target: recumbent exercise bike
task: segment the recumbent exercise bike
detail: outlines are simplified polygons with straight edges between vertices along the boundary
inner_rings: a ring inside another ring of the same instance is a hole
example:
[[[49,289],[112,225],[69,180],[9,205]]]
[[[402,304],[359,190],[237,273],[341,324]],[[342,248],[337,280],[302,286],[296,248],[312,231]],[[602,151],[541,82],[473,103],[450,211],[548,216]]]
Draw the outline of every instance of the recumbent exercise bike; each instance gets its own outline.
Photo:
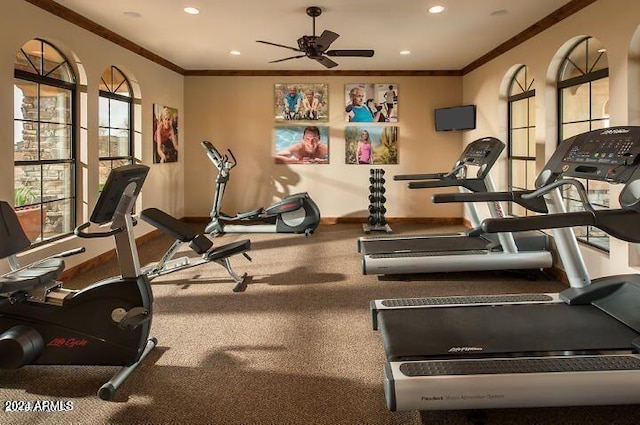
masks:
[[[121,370],[99,389],[98,396],[105,400],[111,399],[116,390],[157,344],[157,340],[149,337],[153,312],[152,308],[153,296],[147,275],[141,273],[133,231],[132,208],[150,168],[143,165],[126,165],[111,172],[88,222],[76,228],[76,235],[83,238],[114,237],[121,276],[98,282],[79,290],[64,289],[57,279],[65,267],[64,257],[84,252],[84,248],[78,248],[20,267],[16,255],[31,245],[19,223],[15,212],[7,202],[0,201],[0,258],[8,258],[11,271],[0,276],[0,369],[13,369],[28,365],[97,365],[122,366]],[[93,223],[99,225],[110,223],[108,230],[86,231]]]

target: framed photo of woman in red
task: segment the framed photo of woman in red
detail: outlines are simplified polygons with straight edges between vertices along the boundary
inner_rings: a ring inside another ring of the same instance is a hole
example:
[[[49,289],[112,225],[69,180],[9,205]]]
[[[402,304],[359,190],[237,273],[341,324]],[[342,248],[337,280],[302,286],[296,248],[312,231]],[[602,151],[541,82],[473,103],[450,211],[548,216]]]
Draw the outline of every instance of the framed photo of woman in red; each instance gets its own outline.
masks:
[[[153,162],[156,163],[178,162],[178,110],[170,107],[154,104],[153,107],[154,116],[153,123]]]

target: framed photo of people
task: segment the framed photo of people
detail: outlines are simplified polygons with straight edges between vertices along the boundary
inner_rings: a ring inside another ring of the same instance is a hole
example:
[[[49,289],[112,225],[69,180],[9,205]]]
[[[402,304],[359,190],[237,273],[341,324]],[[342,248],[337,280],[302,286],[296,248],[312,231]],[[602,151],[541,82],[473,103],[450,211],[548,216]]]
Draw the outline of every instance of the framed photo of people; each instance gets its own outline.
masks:
[[[305,83],[292,83],[288,84],[275,84],[274,95],[274,114],[276,122],[293,121],[314,121],[327,122],[329,117],[328,112],[328,84],[322,83],[313,84]]]
[[[289,126],[276,126],[274,133],[274,144],[273,151],[274,159],[276,164],[329,164],[329,127],[312,125],[304,126]]]
[[[163,163],[178,162],[178,109],[158,104],[153,104],[153,163]]]
[[[398,85],[395,83],[361,83],[357,84],[345,84],[345,122],[398,122]]]
[[[398,126],[345,126],[345,164],[379,165],[394,164],[398,164]]]

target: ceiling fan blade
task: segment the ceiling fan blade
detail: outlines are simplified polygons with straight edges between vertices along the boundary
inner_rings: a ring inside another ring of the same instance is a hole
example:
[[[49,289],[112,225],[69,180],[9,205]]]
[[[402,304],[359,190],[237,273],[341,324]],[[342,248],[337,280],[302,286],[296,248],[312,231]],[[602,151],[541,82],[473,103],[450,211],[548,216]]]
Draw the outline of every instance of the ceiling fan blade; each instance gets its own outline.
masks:
[[[268,62],[270,63],[275,63],[284,61],[292,59],[301,58],[307,56],[305,55],[297,55],[299,56],[294,56],[281,59],[272,61]]]
[[[339,36],[339,34],[333,32],[328,30],[324,30],[323,32],[315,41],[317,48],[320,52],[324,52]]]
[[[325,52],[326,55],[334,57],[374,57],[374,50],[330,50]]]
[[[288,49],[299,52],[303,52],[300,49],[284,45],[270,42],[260,40],[256,40],[256,42],[274,46],[280,47]]]
[[[325,56],[320,56],[316,57],[311,58],[317,61],[327,68],[332,68],[338,65],[338,64],[329,58]]]

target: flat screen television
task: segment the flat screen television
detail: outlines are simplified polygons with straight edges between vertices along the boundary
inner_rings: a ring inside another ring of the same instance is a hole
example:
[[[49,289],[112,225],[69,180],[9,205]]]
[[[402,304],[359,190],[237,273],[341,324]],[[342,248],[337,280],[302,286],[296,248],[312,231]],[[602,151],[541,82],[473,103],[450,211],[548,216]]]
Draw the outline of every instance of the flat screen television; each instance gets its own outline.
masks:
[[[463,105],[465,106],[460,106],[435,109],[435,125],[436,131],[450,131],[475,129],[476,125],[476,105]]]

